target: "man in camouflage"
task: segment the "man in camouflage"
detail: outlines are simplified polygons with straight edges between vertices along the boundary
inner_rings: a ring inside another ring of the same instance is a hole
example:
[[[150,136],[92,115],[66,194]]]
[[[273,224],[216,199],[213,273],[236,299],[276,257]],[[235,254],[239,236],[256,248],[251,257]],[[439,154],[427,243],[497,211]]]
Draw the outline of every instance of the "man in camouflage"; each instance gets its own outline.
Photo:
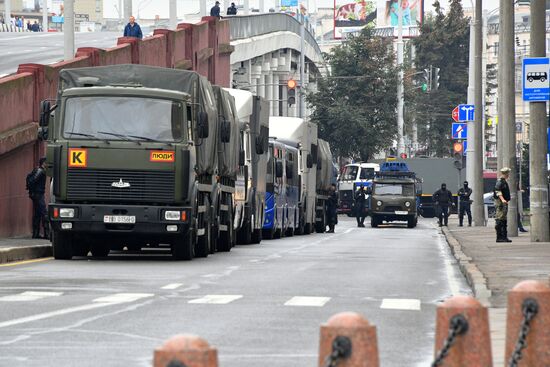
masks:
[[[494,191],[494,199],[496,211],[496,215],[495,217],[496,223],[495,227],[497,236],[496,242],[513,242],[507,238],[507,221],[508,203],[510,200],[510,190],[507,182],[511,169],[507,167],[505,167],[500,170],[501,176],[496,183]]]

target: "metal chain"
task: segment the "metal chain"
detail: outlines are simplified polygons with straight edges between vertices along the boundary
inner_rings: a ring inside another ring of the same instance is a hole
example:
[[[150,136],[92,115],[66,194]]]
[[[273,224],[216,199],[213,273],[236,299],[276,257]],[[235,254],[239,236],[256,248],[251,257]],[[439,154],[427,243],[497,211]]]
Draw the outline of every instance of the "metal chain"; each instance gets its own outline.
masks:
[[[449,323],[449,330],[448,335],[441,350],[437,354],[435,359],[431,366],[436,367],[440,365],[448,355],[450,349],[453,345],[456,339],[456,337],[465,334],[468,330],[468,322],[464,316],[459,314],[452,317]]]
[[[522,357],[522,353],[523,349],[527,347],[527,336],[530,330],[530,323],[535,316],[538,312],[538,304],[536,300],[531,298],[528,298],[523,301],[522,307],[523,319],[520,326],[520,330],[517,342],[514,349],[509,361],[509,367],[517,367],[519,362]]]
[[[342,336],[338,336],[333,340],[332,347],[332,351],[330,355],[326,357],[324,362],[323,367],[337,367],[338,363],[343,359],[350,358],[352,350],[352,345],[351,341],[348,337]]]

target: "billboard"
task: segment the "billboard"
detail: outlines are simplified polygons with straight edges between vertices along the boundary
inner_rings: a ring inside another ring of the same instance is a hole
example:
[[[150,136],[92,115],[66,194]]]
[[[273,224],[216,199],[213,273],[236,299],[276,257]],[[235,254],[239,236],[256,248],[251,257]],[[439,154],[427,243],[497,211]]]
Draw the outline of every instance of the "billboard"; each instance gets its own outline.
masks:
[[[376,19],[376,0],[334,0],[334,38],[337,39],[344,38],[343,33],[358,31]]]
[[[403,36],[410,37],[418,34],[418,25],[422,23],[424,6],[423,8],[423,0],[377,0],[377,28],[383,28],[394,27],[394,35],[397,36],[397,32],[399,15],[399,9],[401,6],[402,12]]]

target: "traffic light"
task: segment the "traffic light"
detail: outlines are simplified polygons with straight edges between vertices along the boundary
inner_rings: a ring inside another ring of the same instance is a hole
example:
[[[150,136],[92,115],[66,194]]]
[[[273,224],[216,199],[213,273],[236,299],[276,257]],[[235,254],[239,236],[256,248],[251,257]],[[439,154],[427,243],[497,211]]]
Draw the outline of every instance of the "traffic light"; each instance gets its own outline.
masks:
[[[430,68],[427,68],[423,70],[421,85],[421,88],[423,92],[427,92],[429,91],[430,79]]]
[[[400,156],[401,159],[406,159],[407,158],[407,154],[405,153],[401,153]]]
[[[287,101],[289,106],[294,105],[296,102],[296,89],[297,83],[294,79],[289,79],[287,82]]]
[[[453,162],[456,169],[461,170],[463,167],[463,146],[462,142],[457,142],[453,143],[453,154],[454,162]]]
[[[437,90],[438,89],[440,84],[439,81],[440,76],[439,75],[440,68],[435,67],[434,70],[433,80],[433,85],[432,89],[435,90]]]

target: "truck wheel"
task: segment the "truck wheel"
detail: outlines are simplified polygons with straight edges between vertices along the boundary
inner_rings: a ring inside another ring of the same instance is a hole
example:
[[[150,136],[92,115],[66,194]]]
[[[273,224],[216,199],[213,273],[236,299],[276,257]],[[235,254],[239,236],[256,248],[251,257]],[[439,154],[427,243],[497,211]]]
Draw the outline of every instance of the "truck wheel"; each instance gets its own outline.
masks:
[[[92,256],[97,257],[107,257],[110,251],[110,247],[108,245],[97,243],[93,243],[91,246],[91,250]]]
[[[380,223],[378,218],[374,215],[372,215],[371,218],[371,227],[373,228],[377,228]]]
[[[67,233],[53,232],[52,235],[52,240],[53,254],[55,259],[64,260],[68,260],[72,259],[73,255],[72,244],[72,239],[71,235]]]
[[[417,223],[417,219],[416,217],[412,217],[408,219],[407,226],[408,228],[412,228],[416,227]]]
[[[251,230],[251,226],[250,222],[247,221],[247,222],[243,224],[243,226],[239,229],[238,234],[238,243],[241,244],[250,244],[251,242],[251,237],[252,235]]]
[[[262,232],[262,239],[266,239],[271,240],[275,238],[275,229],[273,228],[269,229],[263,229]]]
[[[311,223],[306,223],[304,229],[304,234],[308,235],[311,234],[312,230],[312,226]]]
[[[78,238],[78,237],[73,239],[73,256],[86,257],[87,257],[88,254],[90,250],[90,245],[89,241],[83,238]]]
[[[262,230],[260,229],[255,229],[252,234],[251,239],[251,243],[254,244],[258,244],[261,242],[262,238]]]
[[[188,261],[193,259],[194,255],[194,251],[196,239],[195,233],[196,227],[192,228],[189,228],[186,235],[182,237],[178,237],[175,241],[171,243],[171,248],[172,256],[174,260],[184,260]]]
[[[285,232],[285,236],[287,237],[291,237],[294,236],[296,225],[296,212],[294,215],[294,223],[290,224],[289,225]],[[288,219],[288,216],[287,217]]]

